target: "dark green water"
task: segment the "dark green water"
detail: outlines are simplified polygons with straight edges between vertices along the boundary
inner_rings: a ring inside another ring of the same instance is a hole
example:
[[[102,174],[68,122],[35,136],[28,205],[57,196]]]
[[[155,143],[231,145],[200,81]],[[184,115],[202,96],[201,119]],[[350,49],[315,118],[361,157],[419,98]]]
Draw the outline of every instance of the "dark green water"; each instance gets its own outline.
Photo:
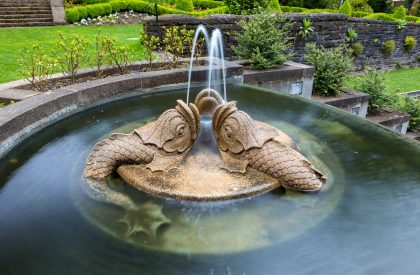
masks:
[[[74,190],[84,183],[81,175],[86,157],[94,144],[115,130],[130,131],[142,123],[154,119],[166,109],[174,107],[176,98],[186,98],[182,90],[163,94],[132,97],[92,108],[64,119],[33,135],[0,160],[0,274],[340,274],[419,274],[420,264],[420,146],[349,115],[295,98],[240,86],[230,86],[227,91],[229,99],[238,101],[238,106],[255,118],[279,127],[294,138],[305,154],[324,163],[333,180],[329,189],[315,195],[304,195],[274,192],[243,201],[210,205],[170,201],[151,198],[138,193],[139,198],[163,205],[163,213],[173,220],[172,225],[162,229],[155,244],[139,244],[134,241],[120,238],[109,229],[116,225],[111,221],[97,222],[88,212],[118,215],[119,209],[93,201]],[[176,250],[170,240],[171,236],[181,236],[179,232],[185,237]],[[216,237],[235,239],[235,233],[242,238],[219,246]],[[181,217],[195,219],[187,223],[175,222]],[[132,193],[130,188],[124,187],[121,192]],[[177,226],[178,232],[170,231]]]

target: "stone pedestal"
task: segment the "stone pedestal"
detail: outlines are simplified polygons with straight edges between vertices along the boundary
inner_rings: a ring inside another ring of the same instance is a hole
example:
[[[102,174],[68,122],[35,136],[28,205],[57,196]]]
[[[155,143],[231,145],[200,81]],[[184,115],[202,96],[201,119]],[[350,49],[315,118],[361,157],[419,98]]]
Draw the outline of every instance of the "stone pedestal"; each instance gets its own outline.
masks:
[[[64,24],[68,22],[65,20],[65,16],[64,1],[62,0],[50,0],[51,11],[53,16],[53,22],[56,24]]]

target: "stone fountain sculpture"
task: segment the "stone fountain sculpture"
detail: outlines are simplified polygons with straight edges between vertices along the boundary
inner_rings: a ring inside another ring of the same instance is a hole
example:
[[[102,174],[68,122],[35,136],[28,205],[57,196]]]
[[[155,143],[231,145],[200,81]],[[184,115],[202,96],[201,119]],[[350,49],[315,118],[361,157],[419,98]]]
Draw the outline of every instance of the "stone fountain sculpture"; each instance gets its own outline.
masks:
[[[269,191],[282,186],[304,192],[319,191],[327,178],[311,164],[294,146],[291,138],[281,131],[265,123],[253,120],[249,115],[237,108],[235,102],[225,103],[218,93],[211,89],[205,89],[196,96],[195,104],[186,104],[178,99],[176,108],[165,111],[156,121],[139,128],[128,134],[112,134],[108,138],[97,143],[87,160],[84,176],[97,183],[105,180],[107,176],[116,171],[126,182],[143,191],[157,195],[180,199],[208,201],[241,198]],[[188,154],[200,133],[200,115],[212,116],[212,129],[220,155],[204,155],[199,158],[193,158]],[[194,183],[216,174],[221,176],[213,178],[213,182],[204,183],[199,187]],[[200,162],[199,168],[192,168],[195,162]],[[188,178],[191,173],[196,173],[195,179]]]

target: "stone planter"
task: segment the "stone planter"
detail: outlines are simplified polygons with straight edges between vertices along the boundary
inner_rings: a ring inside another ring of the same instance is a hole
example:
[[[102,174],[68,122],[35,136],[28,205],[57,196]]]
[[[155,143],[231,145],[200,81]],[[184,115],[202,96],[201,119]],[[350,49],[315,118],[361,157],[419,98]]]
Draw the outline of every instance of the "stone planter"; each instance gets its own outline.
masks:
[[[407,130],[411,117],[410,115],[396,110],[385,108],[380,110],[378,114],[366,116],[368,120],[382,125],[385,126],[398,133],[405,134],[407,133]]]
[[[367,114],[368,105],[369,99],[369,95],[365,93],[360,92],[353,90],[348,89],[343,91],[337,96],[331,97],[327,97],[313,96],[312,98],[313,100],[327,104],[344,110],[355,115],[365,118]]]
[[[277,92],[298,95],[310,99],[312,94],[312,90],[314,75],[314,67],[293,62],[286,62],[282,67],[273,69],[259,70],[255,70],[245,69],[243,75],[243,83],[269,89]]]

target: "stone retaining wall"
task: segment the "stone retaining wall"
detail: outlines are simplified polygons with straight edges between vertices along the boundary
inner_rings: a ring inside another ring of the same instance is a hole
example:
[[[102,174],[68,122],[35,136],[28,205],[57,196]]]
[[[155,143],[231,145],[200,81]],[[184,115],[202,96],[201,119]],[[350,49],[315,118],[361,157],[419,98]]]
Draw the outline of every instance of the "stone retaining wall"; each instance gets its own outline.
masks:
[[[316,14],[284,14],[288,19],[294,23],[291,34],[295,54],[294,61],[300,62],[304,62],[305,46],[306,42],[315,42],[328,48],[337,46],[345,42],[346,34],[347,29],[351,27],[357,31],[358,37],[358,41],[364,46],[364,50],[363,54],[355,59],[355,65],[359,70],[364,65],[376,66],[379,69],[395,69],[397,62],[404,66],[420,66],[417,56],[420,56],[420,24],[416,23],[407,23],[406,27],[402,30],[397,30],[397,23],[370,19],[349,18],[343,14],[321,13]],[[146,32],[156,35],[161,27],[177,25],[185,25],[189,28],[194,28],[200,23],[206,25],[210,32],[214,28],[220,28],[224,35],[225,55],[230,58],[233,54],[229,45],[236,43],[233,34],[240,30],[236,22],[245,17],[234,15],[213,15],[201,19],[188,16],[176,15],[159,16],[159,22],[157,25],[155,17],[146,17],[144,21]],[[300,38],[297,33],[302,23],[303,18],[310,18],[313,23],[314,31],[311,36],[305,39]],[[397,50],[389,56],[384,56],[381,51],[382,43],[391,39],[395,40],[397,46]],[[404,38],[409,35],[414,36],[418,41],[417,47],[408,53],[403,49]]]

